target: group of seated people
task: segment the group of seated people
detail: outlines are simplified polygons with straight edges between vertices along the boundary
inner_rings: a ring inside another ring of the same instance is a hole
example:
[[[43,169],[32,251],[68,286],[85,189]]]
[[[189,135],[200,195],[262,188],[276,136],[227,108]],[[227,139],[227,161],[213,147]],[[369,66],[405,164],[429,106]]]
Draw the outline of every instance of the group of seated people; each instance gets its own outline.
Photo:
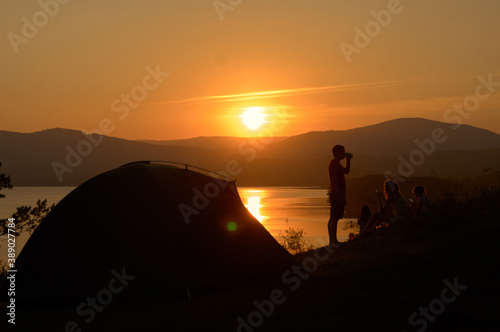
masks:
[[[379,201],[380,211],[372,214],[368,205],[364,205],[358,218],[358,224],[362,233],[368,230],[372,230],[382,226],[386,226],[416,217],[429,211],[430,207],[430,202],[423,186],[417,186],[413,188],[414,200],[410,200],[409,206],[405,199],[400,193],[398,184],[393,180],[386,180],[384,183],[384,195],[377,191],[377,196]]]

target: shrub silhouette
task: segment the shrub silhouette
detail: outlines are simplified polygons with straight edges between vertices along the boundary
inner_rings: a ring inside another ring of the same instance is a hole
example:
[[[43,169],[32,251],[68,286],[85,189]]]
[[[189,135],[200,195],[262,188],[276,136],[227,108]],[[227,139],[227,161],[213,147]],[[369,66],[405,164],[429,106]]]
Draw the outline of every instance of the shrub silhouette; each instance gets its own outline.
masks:
[[[284,232],[284,235],[280,230],[279,235],[284,239],[279,242],[283,247],[293,255],[308,251],[314,249],[312,243],[304,238],[305,233],[303,228],[295,228],[289,225],[288,218],[284,221],[287,223],[287,227]]]

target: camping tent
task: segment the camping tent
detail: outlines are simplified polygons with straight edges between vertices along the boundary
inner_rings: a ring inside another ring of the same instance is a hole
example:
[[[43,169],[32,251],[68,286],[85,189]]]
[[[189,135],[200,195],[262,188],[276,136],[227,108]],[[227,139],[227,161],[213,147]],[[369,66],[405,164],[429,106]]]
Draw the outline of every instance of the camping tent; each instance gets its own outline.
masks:
[[[64,198],[49,214],[32,235],[17,260],[17,280],[18,298],[26,301],[37,300],[81,300],[107,286],[113,275],[113,271],[136,277],[127,289],[128,294],[185,294],[188,289],[193,294],[273,275],[278,276],[294,263],[293,259],[248,211],[241,202],[234,181],[193,171],[187,168],[138,161],[96,176],[78,187]]]

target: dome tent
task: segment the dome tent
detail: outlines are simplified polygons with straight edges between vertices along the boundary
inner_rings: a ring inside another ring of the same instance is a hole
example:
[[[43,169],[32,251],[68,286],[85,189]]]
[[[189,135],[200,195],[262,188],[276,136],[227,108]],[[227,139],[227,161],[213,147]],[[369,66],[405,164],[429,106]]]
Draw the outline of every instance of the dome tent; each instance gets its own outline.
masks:
[[[99,175],[82,184],[65,197],[49,214],[35,231],[23,249],[17,261],[17,281],[18,297],[19,301],[54,300],[71,300],[79,301],[107,286],[114,272],[126,271],[127,275],[136,276],[127,289],[128,294],[181,294],[211,291],[220,287],[273,275],[278,276],[294,263],[294,259],[245,208],[238,194],[234,181],[223,180],[184,168],[145,162],[139,162],[126,165]]]

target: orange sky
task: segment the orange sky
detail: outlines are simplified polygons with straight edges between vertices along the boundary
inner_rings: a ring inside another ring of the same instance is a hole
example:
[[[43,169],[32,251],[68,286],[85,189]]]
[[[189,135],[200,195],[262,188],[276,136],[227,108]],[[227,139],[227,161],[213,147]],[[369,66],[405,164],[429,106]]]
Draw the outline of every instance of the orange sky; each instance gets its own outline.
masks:
[[[241,3],[218,13],[211,1],[102,0],[70,1],[63,5],[54,0],[43,0],[47,15],[36,1],[4,1],[0,3],[2,39],[0,52],[1,68],[0,130],[28,132],[57,127],[91,131],[105,118],[112,122],[114,128],[108,135],[132,139],[170,139],[222,135],[256,135],[243,125],[239,116],[246,107],[264,107],[270,120],[274,113],[286,114],[286,124],[272,134],[293,135],[313,130],[348,129],[401,117],[422,117],[442,121],[459,118],[465,123],[500,133],[500,85],[480,88],[482,98],[475,111],[456,113],[445,112],[476,93],[480,76],[500,83],[499,2],[495,0],[461,1],[385,0],[338,0],[294,1],[220,0],[219,4]],[[356,38],[356,26],[368,36]],[[136,94],[128,103],[121,96]],[[163,73],[155,78],[150,74],[156,70]],[[346,55],[346,46],[352,54]]]

